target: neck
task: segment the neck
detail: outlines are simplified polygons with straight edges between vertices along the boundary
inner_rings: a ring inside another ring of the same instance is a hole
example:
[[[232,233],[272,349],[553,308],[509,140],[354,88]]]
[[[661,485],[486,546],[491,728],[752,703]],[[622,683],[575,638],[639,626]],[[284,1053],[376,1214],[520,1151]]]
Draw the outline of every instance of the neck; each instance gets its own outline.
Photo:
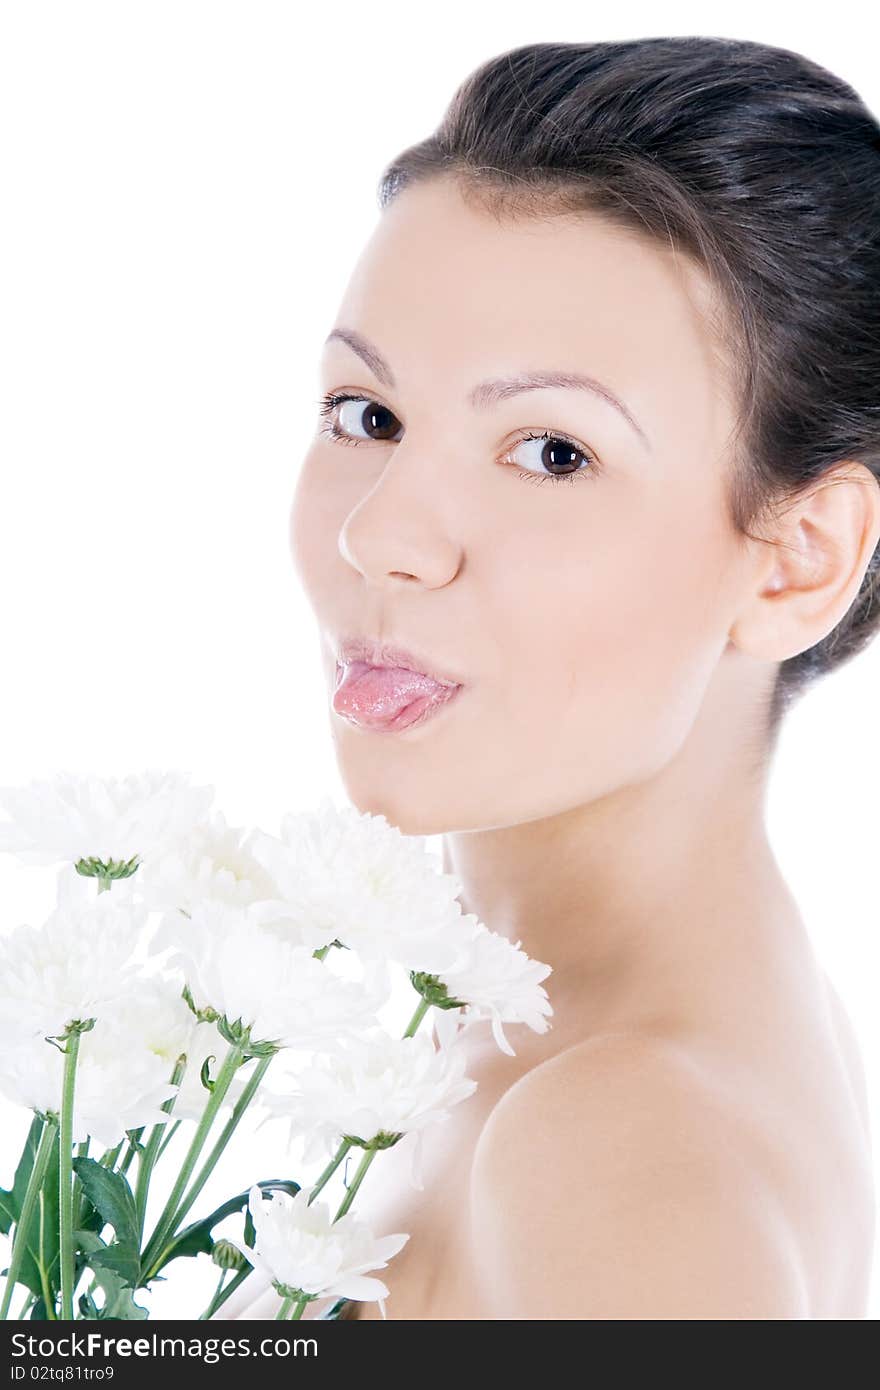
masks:
[[[803,924],[768,841],[764,818],[768,755],[751,719],[719,725],[707,706],[677,754],[657,774],[551,816],[511,826],[444,835],[443,866],[462,881],[461,907],[554,968],[545,985],[559,1020],[587,1017],[604,1020],[684,1011],[697,1000],[722,1000],[737,979],[745,988],[749,971],[793,961],[807,947]]]

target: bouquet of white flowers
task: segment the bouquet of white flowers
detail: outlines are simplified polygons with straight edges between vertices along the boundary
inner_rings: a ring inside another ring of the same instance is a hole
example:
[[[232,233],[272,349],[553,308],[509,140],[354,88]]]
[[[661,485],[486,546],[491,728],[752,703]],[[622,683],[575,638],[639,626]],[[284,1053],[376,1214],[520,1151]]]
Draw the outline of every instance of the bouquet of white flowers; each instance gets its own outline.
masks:
[[[182,774],[151,772],[118,780],[69,776],[0,791],[9,820],[0,826],[0,848],[36,864],[61,865],[55,909],[41,927],[23,925],[0,936],[0,1092],[35,1113],[10,1190],[0,1190],[0,1231],[12,1238],[0,1318],[8,1319],[17,1285],[25,1299],[15,1316],[36,1319],[147,1318],[150,1310],[138,1301],[173,1259],[209,1254],[221,1273],[203,1318],[211,1318],[255,1268],[267,1275],[280,1297],[278,1317],[300,1318],[311,1300],[377,1300],[384,1318],[387,1287],[368,1272],[384,1268],[410,1237],[405,1232],[378,1236],[349,1209],[376,1155],[412,1132],[419,1154],[425,1132],[477,1088],[465,1075],[459,1033],[473,1019],[489,1019],[498,1047],[513,1054],[502,1025],[522,1022],[541,1034],[553,1012],[541,982],[551,971],[460,908],[458,879],[443,871],[420,837],[406,837],[384,819],[324,801],[316,811],[286,814],[279,835],[230,827],[214,805],[214,788],[192,786]],[[254,1097],[304,1141],[303,1163],[330,1157],[315,1182],[267,1178],[184,1224]],[[180,1126],[190,1127],[167,1198],[147,1230],[151,1181]],[[397,972],[406,972],[418,1000],[402,1036],[382,1022]],[[336,1211],[316,1199],[352,1149],[361,1151],[358,1166]],[[309,1059],[279,1091],[262,1085],[272,1062],[284,1052]],[[243,1220],[240,1242],[214,1236],[215,1228],[238,1212]]]

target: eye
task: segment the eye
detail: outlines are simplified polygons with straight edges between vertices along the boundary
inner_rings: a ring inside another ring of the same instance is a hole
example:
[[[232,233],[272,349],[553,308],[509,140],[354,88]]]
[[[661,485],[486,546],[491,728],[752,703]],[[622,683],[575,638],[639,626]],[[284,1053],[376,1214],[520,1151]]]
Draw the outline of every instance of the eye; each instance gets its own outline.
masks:
[[[599,460],[585,447],[567,436],[548,430],[539,432],[526,431],[501,457],[501,462],[516,469],[523,480],[539,484],[561,482],[570,484],[596,475],[600,470]],[[348,445],[359,445],[365,442],[397,442],[403,427],[391,410],[370,397],[349,392],[330,392],[320,398],[321,433],[333,440]],[[519,463],[513,456],[518,453],[525,453],[526,463]]]
[[[502,462],[508,462],[518,453],[525,458],[525,462],[513,462],[513,466],[520,469],[522,478],[539,483],[563,481],[572,482],[582,477],[593,475],[599,471],[598,461],[590,451],[566,436],[548,430],[538,433],[526,432],[514,446],[505,453]]]
[[[394,440],[402,427],[394,414],[380,403],[365,396],[358,396],[351,393],[327,393],[319,402],[323,422],[321,432],[333,439],[343,443],[357,444],[363,441],[389,442]]]

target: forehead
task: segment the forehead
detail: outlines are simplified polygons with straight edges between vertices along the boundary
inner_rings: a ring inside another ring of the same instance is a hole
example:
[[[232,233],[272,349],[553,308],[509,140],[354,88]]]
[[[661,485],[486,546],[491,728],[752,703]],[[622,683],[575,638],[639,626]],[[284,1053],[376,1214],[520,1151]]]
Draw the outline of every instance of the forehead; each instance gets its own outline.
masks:
[[[705,273],[687,257],[591,213],[516,218],[496,217],[464,198],[453,180],[436,177],[403,190],[384,210],[349,279],[336,320],[364,334],[378,347],[402,385],[436,387],[439,377],[464,391],[483,375],[533,368],[556,368],[593,373],[623,395],[640,418],[659,435],[686,411],[690,430],[711,431],[731,418],[725,407],[728,383],[711,323],[715,299]],[[336,343],[327,353],[348,351]]]

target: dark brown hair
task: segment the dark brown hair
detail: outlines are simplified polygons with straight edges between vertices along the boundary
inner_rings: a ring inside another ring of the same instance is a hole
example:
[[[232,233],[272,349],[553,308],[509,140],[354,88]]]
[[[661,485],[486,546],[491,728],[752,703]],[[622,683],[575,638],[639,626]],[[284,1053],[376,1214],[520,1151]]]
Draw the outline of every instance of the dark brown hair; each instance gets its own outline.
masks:
[[[880,126],[854,90],[840,78],[796,52],[743,40],[694,36],[591,43],[536,43],[515,48],[485,62],[460,84],[434,134],[406,149],[383,170],[379,185],[380,208],[415,180],[453,174],[465,196],[498,218],[590,211],[695,258],[717,292],[719,307],[712,324],[733,388],[737,419],[729,471],[729,509],[734,524],[743,535],[840,463],[861,462],[880,481]],[[785,709],[812,680],[840,665],[864,646],[880,624],[880,546],[876,548],[854,602],[832,632],[812,647],[779,663],[767,726],[775,731]]]

